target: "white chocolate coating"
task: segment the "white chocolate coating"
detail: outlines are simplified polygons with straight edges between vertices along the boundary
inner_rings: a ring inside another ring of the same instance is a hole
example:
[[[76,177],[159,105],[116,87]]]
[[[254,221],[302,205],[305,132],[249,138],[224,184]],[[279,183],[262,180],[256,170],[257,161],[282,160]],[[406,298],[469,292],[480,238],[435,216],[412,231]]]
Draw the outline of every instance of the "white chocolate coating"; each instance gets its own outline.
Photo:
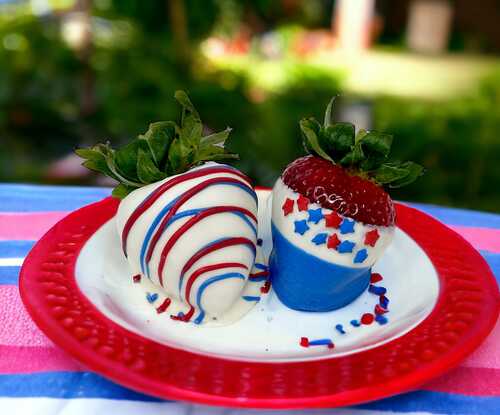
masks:
[[[362,268],[371,267],[381,256],[393,239],[395,227],[378,226],[365,224],[355,220],[353,233],[343,234],[337,229],[327,227],[324,218],[316,224],[308,220],[309,214],[307,210],[299,211],[296,204],[299,194],[290,188],[279,178],[273,189],[272,223],[289,241],[304,251],[329,262],[353,268]],[[349,241],[355,244],[354,251],[341,253],[334,249],[328,248],[326,243],[317,245],[311,241],[314,236],[323,232],[329,235],[336,234],[341,241]],[[377,229],[379,237],[374,247],[364,244],[364,240],[366,233]],[[306,220],[309,230],[302,235],[294,231],[294,222]],[[289,214],[285,216],[282,207],[287,199],[294,200],[294,210]],[[359,249],[366,249],[367,257],[363,262],[358,263],[354,262],[354,258]],[[309,203],[309,209],[321,209],[325,216],[333,211],[322,207],[316,203]]]
[[[257,203],[253,197],[255,193],[242,178],[231,172],[211,172],[207,169],[207,174],[200,177],[189,179],[172,187],[165,192],[139,217],[130,230],[127,240],[127,258],[133,274],[141,274],[145,291],[159,294],[158,299],[153,301],[155,308],[167,297],[171,299],[170,314],[180,312],[187,313],[190,307],[186,298],[186,284],[192,274],[201,268],[219,263],[239,263],[245,267],[231,267],[205,272],[195,279],[189,295],[189,302],[195,309],[194,317],[199,316],[203,310],[207,317],[197,322],[202,322],[216,319],[221,321],[226,313],[236,319],[246,310],[230,311],[239,300],[248,282],[248,277],[253,268],[255,252],[247,245],[235,245],[216,250],[200,258],[186,271],[180,284],[182,270],[193,255],[209,245],[226,238],[247,238],[255,246],[257,237],[256,233],[257,223],[250,217],[232,212],[222,212],[206,217],[184,232],[174,244],[166,257],[163,273],[163,284],[161,284],[158,269],[162,253],[174,233],[195,216],[196,212],[169,223],[161,235],[147,264],[145,253],[152,242],[151,235],[158,230],[160,219],[164,218],[168,211],[165,207],[198,184],[214,178],[228,178],[239,181],[240,185],[220,183],[205,188],[191,197],[178,209],[177,213],[223,206],[235,206],[247,210],[257,217]],[[148,195],[164,183],[183,175],[177,175],[140,188],[129,194],[120,204],[117,214],[117,229],[120,237],[129,217]],[[216,163],[207,163],[184,174],[209,167],[226,167]],[[229,277],[218,280],[213,279],[223,274]]]

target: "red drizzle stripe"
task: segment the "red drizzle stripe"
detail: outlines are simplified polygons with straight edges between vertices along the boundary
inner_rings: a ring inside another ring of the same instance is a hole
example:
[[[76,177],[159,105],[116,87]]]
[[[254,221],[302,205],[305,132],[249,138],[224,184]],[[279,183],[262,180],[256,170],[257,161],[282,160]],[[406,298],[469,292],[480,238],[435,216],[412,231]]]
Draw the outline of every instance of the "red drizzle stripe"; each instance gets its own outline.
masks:
[[[256,219],[252,212],[244,208],[233,206],[217,206],[201,212],[190,219],[177,230],[166,243],[162,251],[158,268],[158,274],[160,285],[163,285],[163,271],[167,256],[172,248],[181,236],[197,223],[207,217],[217,214],[227,212],[233,212],[238,211],[248,216],[254,220]],[[248,239],[244,238],[233,238],[249,241],[255,249],[254,243]],[[209,247],[217,246],[220,244],[215,244]],[[190,260],[197,256],[195,255]],[[198,251],[203,252],[204,250]],[[224,242],[229,241],[225,240]]]
[[[190,295],[192,287],[197,278],[206,273],[211,271],[223,269],[228,268],[238,268],[249,269],[246,265],[239,263],[220,263],[202,267],[193,272],[190,277],[186,285],[185,293],[185,298],[190,306],[189,312],[185,315],[176,319],[188,322],[193,315],[195,310],[190,301]]]
[[[239,179],[224,177],[216,177],[202,182],[187,191],[181,195],[163,219],[155,232],[150,242],[146,256],[146,264],[150,261],[156,246],[161,236],[169,221],[183,204],[195,195],[211,185],[219,183],[241,183]],[[256,221],[255,216],[247,210],[245,210],[252,219]]]
[[[186,181],[207,175],[218,173],[226,173],[233,174],[239,177],[249,184],[252,188],[252,184],[249,178],[238,170],[225,167],[209,167],[189,172],[172,179],[164,183],[147,196],[141,204],[136,208],[128,219],[124,227],[122,234],[122,249],[127,257],[127,238],[132,227],[141,215],[150,207],[168,190],[176,185]]]
[[[263,271],[261,272],[253,273],[249,275],[250,280],[251,279],[253,278],[266,277],[270,275],[270,272],[268,271]]]

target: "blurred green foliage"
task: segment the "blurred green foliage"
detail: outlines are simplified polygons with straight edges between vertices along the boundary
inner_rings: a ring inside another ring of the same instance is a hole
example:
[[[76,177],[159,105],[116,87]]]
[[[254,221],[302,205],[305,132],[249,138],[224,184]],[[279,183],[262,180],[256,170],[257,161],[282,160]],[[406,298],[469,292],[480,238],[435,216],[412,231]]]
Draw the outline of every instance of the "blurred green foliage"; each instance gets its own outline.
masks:
[[[12,19],[0,20],[0,181],[46,181],[44,170],[50,162],[69,153],[75,146],[86,145],[109,139],[116,144],[145,131],[150,121],[176,118],[177,110],[173,95],[176,89],[187,89],[209,130],[219,130],[231,125],[234,129],[228,146],[242,155],[239,166],[256,180],[257,184],[270,186],[288,162],[303,153],[297,121],[304,116],[321,117],[330,96],[342,92],[343,75],[298,61],[287,67],[287,81],[277,90],[265,90],[256,81],[237,71],[216,69],[198,53],[198,42],[214,30],[235,30],[218,23],[219,9],[224,1],[187,1],[185,10],[189,35],[191,64],[179,61],[166,2],[112,1],[95,1],[92,24],[94,39],[88,59],[73,51],[61,37],[61,19],[55,16],[36,17],[25,14]],[[394,196],[402,199],[499,211],[500,207],[500,170],[497,158],[500,153],[500,74],[485,80],[475,95],[443,102],[407,101],[390,96],[373,99],[374,127],[395,134],[394,156],[425,164],[429,173],[411,186],[394,192]],[[279,22],[282,12],[272,1],[243,2],[229,17],[243,13],[254,15],[269,25]],[[91,110],[82,110],[82,93],[90,89]],[[307,20],[299,23],[317,22],[313,9],[306,17],[300,10],[293,12]],[[315,1],[317,7],[332,7],[329,2]]]

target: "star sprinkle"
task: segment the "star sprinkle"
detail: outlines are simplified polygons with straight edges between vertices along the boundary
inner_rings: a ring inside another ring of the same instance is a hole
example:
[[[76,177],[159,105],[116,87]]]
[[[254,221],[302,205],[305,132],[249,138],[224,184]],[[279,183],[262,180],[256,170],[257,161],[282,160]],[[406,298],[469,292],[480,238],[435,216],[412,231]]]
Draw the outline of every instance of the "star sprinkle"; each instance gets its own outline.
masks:
[[[320,208],[316,209],[310,209],[308,210],[309,216],[308,221],[317,224],[323,219],[322,209]]]
[[[361,263],[365,261],[368,256],[367,251],[366,249],[360,249],[356,254],[353,261],[355,263]]]
[[[326,227],[337,228],[339,227],[343,220],[343,218],[335,212],[326,215],[324,215]]]
[[[310,229],[308,225],[307,224],[306,220],[302,220],[298,221],[295,221],[294,223],[295,229],[295,233],[297,233],[301,235],[303,235]]]
[[[286,216],[293,212],[294,205],[294,201],[291,199],[287,198],[284,203],[282,207],[283,212],[284,216]]]
[[[146,296],[147,301],[150,303],[154,303],[158,298],[158,294],[156,293],[150,294],[152,293],[147,293]]]
[[[373,284],[379,282],[383,280],[383,277],[378,273],[372,273],[370,278],[370,282]]]
[[[306,211],[310,202],[309,199],[301,195],[300,195],[297,201],[297,204],[299,211]]]
[[[343,220],[340,226],[340,230],[341,234],[355,233],[354,232],[354,228],[355,222],[346,218],[346,219]]]
[[[330,249],[336,249],[338,245],[339,245],[341,241],[340,240],[336,234],[333,234],[328,237],[327,246]]]
[[[377,229],[375,229],[366,233],[364,242],[366,246],[367,245],[374,247],[376,243],[379,238],[379,234]]]
[[[353,242],[345,240],[338,245],[337,250],[340,253],[350,253],[352,252],[355,245]]]
[[[312,240],[312,242],[317,245],[321,245],[325,244],[326,241],[328,236],[326,233],[318,233]]]

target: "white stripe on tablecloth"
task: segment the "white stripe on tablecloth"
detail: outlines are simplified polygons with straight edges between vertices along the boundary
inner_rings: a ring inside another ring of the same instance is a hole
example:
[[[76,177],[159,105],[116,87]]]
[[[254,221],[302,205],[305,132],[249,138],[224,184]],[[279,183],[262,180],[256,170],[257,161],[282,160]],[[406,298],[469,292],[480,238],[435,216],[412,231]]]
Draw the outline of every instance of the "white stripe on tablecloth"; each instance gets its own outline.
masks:
[[[277,411],[234,409],[188,404],[177,402],[147,402],[120,400],[81,398],[77,399],[61,399],[38,397],[40,398],[0,398],[0,407],[3,414],[29,415],[33,414],[40,415],[108,415],[113,412],[122,415],[307,415],[381,415],[396,414],[396,412],[345,408],[334,409],[290,411],[290,410]],[[405,412],[404,415],[429,415],[429,412]]]
[[[21,266],[23,263],[25,258],[23,257],[15,257],[13,258],[0,258],[0,266]]]

